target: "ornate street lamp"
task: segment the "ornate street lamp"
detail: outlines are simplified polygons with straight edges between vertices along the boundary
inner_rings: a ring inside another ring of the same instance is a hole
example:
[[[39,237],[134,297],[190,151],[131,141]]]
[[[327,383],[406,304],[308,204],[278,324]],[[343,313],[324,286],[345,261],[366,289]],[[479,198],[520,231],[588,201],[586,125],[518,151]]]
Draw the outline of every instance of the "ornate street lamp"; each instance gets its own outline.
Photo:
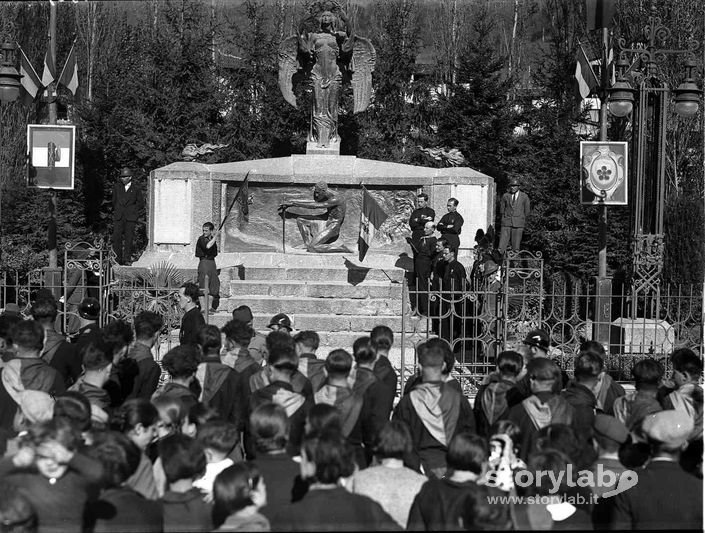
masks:
[[[0,47],[0,101],[5,102],[11,102],[17,99],[20,93],[20,82],[21,76],[17,70],[15,65],[16,57],[16,45],[5,41]]]
[[[631,117],[631,172],[629,197],[632,208],[633,263],[633,295],[659,292],[663,265],[664,239],[664,211],[666,191],[666,143],[669,106],[674,92],[674,109],[680,117],[691,117],[699,111],[702,90],[695,84],[694,71],[696,64],[694,57],[700,45],[696,39],[687,40],[685,49],[679,50],[657,48],[667,42],[671,35],[670,29],[663,25],[656,12],[655,0],[651,0],[648,22],[643,32],[647,42],[644,46],[629,48],[624,38],[618,38],[619,58],[616,64],[619,78],[609,90],[609,111],[616,117]],[[669,56],[685,55],[685,80],[674,90],[670,89],[662,68]],[[626,77],[629,64],[637,66]]]

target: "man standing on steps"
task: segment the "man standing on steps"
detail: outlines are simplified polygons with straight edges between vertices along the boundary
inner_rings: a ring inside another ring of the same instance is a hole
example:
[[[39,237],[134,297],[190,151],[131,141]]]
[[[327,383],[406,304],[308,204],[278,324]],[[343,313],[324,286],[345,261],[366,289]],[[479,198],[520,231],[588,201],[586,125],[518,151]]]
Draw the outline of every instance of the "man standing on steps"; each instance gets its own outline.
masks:
[[[530,212],[530,201],[527,194],[519,190],[520,186],[519,181],[515,178],[511,178],[509,191],[502,196],[500,205],[501,227],[499,250],[503,255],[506,252],[507,246],[511,243],[512,250],[516,253],[520,250],[521,242],[527,218]]]
[[[414,258],[416,258],[418,243],[424,234],[424,228],[428,222],[433,222],[435,218],[435,212],[432,208],[428,207],[428,195],[425,193],[420,193],[417,197],[417,208],[412,213],[409,220],[409,224],[411,231],[411,238],[406,240],[411,245]]]
[[[202,236],[199,237],[196,244],[195,256],[199,258],[198,273],[198,284],[202,289],[207,290],[212,299],[211,311],[216,312],[219,305],[220,295],[220,285],[217,268],[215,262],[215,258],[218,254],[218,250],[216,242],[218,233],[214,231],[214,225],[210,222],[205,222],[202,228]],[[208,287],[205,287],[205,278],[208,277]]]
[[[113,229],[112,244],[118,265],[131,263],[132,245],[135,226],[144,202],[138,186],[132,183],[133,171],[125,166],[120,173],[120,181],[114,185],[112,198],[113,208]]]
[[[447,212],[439,221],[436,228],[441,235],[455,251],[453,252],[457,255],[460,244],[459,236],[464,222],[463,217],[457,212],[458,200],[454,198],[449,198],[447,202]]]

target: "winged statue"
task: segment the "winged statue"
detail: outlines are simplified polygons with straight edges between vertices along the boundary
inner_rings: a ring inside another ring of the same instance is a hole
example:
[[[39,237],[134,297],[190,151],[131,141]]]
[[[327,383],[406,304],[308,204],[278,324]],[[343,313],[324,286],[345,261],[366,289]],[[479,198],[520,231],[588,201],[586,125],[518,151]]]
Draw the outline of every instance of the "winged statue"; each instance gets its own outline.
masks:
[[[312,120],[308,141],[317,143],[317,147],[326,147],[339,142],[338,125],[339,98],[344,81],[350,80],[353,91],[354,113],[365,111],[369,105],[372,94],[372,73],[375,67],[376,53],[370,40],[355,35],[352,25],[338,3],[333,1],[319,1],[312,4],[309,9],[309,16],[299,23],[298,33],[284,40],[279,47],[279,63],[278,82],[284,99],[293,106],[298,107],[294,91],[294,75],[301,71],[311,80],[313,89]]]

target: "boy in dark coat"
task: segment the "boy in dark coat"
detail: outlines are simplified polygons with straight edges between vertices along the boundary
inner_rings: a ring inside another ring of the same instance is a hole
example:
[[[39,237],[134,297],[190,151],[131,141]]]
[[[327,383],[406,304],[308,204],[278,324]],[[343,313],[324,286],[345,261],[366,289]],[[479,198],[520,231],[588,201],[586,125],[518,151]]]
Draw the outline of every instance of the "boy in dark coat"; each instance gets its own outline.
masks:
[[[312,397],[295,391],[292,385],[292,376],[297,371],[298,360],[292,348],[284,346],[274,346],[269,352],[269,364],[267,368],[270,383],[251,394],[249,405],[249,413],[253,412],[258,406],[271,402],[283,407],[290,421],[290,429],[287,450],[290,455],[298,455],[303,437],[307,414],[313,403]],[[254,458],[256,454],[255,442],[252,437],[251,428],[248,427],[245,436],[245,447],[248,458]]]
[[[326,361],[326,368],[328,377],[324,385],[314,396],[316,405],[323,403],[336,407],[340,414],[343,435],[353,447],[356,462],[361,469],[367,466],[367,458],[366,449],[372,449],[378,430],[384,422],[379,420],[379,412],[375,407],[371,398],[365,395],[365,391],[360,386],[356,391],[349,381],[349,377],[353,362],[352,356],[344,350],[338,349],[331,352]]]
[[[456,433],[475,430],[474,415],[468,402],[458,390],[443,380],[443,372],[445,365],[444,351],[440,346],[427,343],[418,351],[418,361],[422,376],[422,382],[417,384],[411,391],[400,400],[394,412],[393,419],[405,422],[410,428],[414,449],[413,456],[409,458],[411,468],[421,469],[428,476],[442,477],[446,469],[446,456],[449,442]]]
[[[574,378],[560,395],[574,408],[574,425],[576,433],[583,443],[592,438],[592,428],[594,423],[596,411],[596,398],[594,392],[602,365],[601,359],[594,353],[588,351],[579,353],[574,363]]]
[[[389,353],[393,345],[394,337],[392,330],[386,326],[381,325],[374,327],[370,333],[370,343],[376,355],[373,371],[384,386],[386,391],[386,406],[390,413],[393,407],[394,399],[397,394],[398,376],[389,359]]]
[[[525,461],[534,450],[539,431],[548,425],[559,423],[571,425],[574,418],[574,408],[563,398],[554,392],[555,383],[561,379],[561,371],[555,362],[543,357],[539,357],[529,362],[527,366],[527,375],[529,379],[532,395],[510,409],[508,417],[519,429],[521,437],[519,453],[520,458]]]
[[[203,447],[198,441],[181,434],[173,434],[159,441],[159,452],[167,482],[168,488],[161,500],[163,506],[164,532],[212,532],[212,506],[204,502],[203,494],[193,486],[194,480],[202,477],[205,472],[207,463]]]
[[[180,345],[170,350],[164,357],[161,364],[171,377],[171,381],[166,384],[164,388],[156,393],[156,396],[165,396],[178,398],[183,404],[187,412],[198,403],[197,398],[191,390],[190,385],[195,378],[200,359],[198,349],[190,345]]]
[[[161,370],[154,359],[151,350],[159,337],[163,323],[162,317],[158,314],[150,311],[142,311],[134,318],[134,325],[136,341],[128,353],[128,357],[136,362],[137,373],[132,383],[132,390],[127,394],[127,399],[136,398],[150,399],[157,388],[161,374]]]
[[[217,326],[210,325],[205,327],[199,332],[198,339],[202,357],[196,372],[196,378],[200,386],[195,388],[200,389],[199,401],[217,410],[220,417],[224,420],[234,423],[238,428],[242,427],[241,415],[244,411],[244,407],[238,403],[242,401],[239,389],[242,383],[234,370],[221,362],[220,358],[221,340],[221,333]]]
[[[498,421],[506,418],[511,407],[521,402],[523,398],[515,386],[517,377],[523,369],[523,357],[516,351],[503,351],[497,357],[496,365],[498,374],[494,374],[490,382],[479,387],[473,408],[477,427],[477,433],[485,437],[490,437],[490,429]]]
[[[325,361],[317,358],[316,353],[320,343],[319,335],[314,331],[307,330],[297,333],[294,337],[295,349],[299,359],[299,365],[298,369],[310,382],[314,393],[320,389],[323,385],[327,376],[325,370]]]

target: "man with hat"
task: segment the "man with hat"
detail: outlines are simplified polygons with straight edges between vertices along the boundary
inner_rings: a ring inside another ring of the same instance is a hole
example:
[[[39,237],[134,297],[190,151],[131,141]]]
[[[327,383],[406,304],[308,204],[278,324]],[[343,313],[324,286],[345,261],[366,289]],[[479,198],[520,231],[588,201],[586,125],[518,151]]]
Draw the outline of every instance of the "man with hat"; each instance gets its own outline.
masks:
[[[285,313],[280,313],[274,316],[273,316],[269,323],[268,327],[274,331],[282,331],[290,334],[292,330],[292,325],[291,320]]]
[[[702,480],[684,471],[679,464],[681,453],[687,446],[688,438],[694,427],[692,418],[682,411],[676,410],[666,410],[646,416],[643,422],[641,428],[651,447],[651,458],[645,467],[638,471],[638,480],[634,486],[614,496],[609,530],[659,530],[686,529],[703,530],[703,487]]]
[[[512,178],[510,182],[509,191],[502,196],[500,204],[501,228],[499,250],[503,255],[506,251],[507,247],[511,242],[512,251],[517,252],[520,250],[521,242],[527,218],[530,212],[530,201],[527,194],[519,190],[520,186],[519,182],[516,178]]]
[[[140,190],[132,181],[133,173],[130,168],[125,167],[120,172],[120,181],[114,185],[112,198],[113,206],[113,230],[112,245],[116,255],[117,264],[125,264],[131,261],[133,236],[136,223],[143,205],[143,198]]]

